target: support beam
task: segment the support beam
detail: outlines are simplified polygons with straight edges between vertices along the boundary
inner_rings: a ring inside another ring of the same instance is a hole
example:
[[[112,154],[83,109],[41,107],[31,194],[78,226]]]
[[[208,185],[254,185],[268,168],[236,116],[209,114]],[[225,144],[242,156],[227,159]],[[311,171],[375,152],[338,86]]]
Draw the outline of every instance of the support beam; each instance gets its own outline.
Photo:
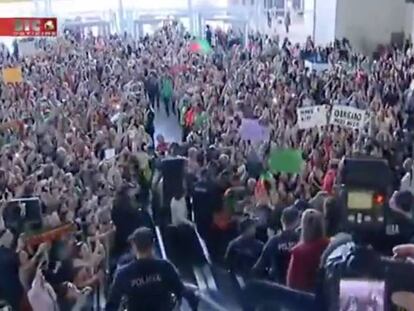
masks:
[[[118,0],[118,23],[119,31],[122,32],[126,31],[127,29],[124,16],[124,11],[123,0]]]

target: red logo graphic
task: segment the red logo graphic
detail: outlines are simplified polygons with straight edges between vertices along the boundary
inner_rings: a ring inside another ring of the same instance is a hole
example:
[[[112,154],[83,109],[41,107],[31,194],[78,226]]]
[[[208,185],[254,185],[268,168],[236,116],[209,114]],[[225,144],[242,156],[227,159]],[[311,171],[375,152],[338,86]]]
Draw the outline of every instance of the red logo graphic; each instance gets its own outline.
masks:
[[[42,18],[20,17],[14,18],[0,18],[0,36],[28,37],[51,37],[57,35],[57,18]]]

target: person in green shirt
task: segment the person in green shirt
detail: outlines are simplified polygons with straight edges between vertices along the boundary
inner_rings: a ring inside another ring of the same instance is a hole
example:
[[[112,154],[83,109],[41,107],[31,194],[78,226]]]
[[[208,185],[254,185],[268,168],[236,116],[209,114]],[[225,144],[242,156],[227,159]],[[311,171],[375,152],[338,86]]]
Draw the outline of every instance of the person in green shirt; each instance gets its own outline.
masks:
[[[173,82],[171,77],[167,75],[161,79],[161,92],[160,90],[161,95],[161,99],[164,104],[167,117],[169,117],[170,109],[170,105],[173,105],[172,99],[173,95]],[[175,108],[172,106],[171,108],[173,113],[175,114]]]

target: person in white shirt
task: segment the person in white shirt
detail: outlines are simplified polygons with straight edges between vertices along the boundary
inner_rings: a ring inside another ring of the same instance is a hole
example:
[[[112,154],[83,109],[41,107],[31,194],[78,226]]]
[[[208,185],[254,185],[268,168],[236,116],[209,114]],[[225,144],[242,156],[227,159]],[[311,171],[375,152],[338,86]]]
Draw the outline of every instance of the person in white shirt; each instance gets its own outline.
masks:
[[[35,277],[33,281],[32,286],[28,293],[28,298],[33,311],[58,311],[59,309],[57,303],[57,299],[56,294],[51,285],[46,281],[40,268],[38,268]]]
[[[183,224],[191,224],[190,220],[188,218],[188,211],[186,202],[185,197],[185,195],[178,193],[176,193],[173,198],[172,198],[170,203],[172,224],[175,226]]]
[[[404,162],[403,164],[403,168],[405,172],[404,176],[402,178],[400,184],[400,191],[410,191],[413,195],[414,193],[414,173],[413,162],[411,158],[407,158]]]

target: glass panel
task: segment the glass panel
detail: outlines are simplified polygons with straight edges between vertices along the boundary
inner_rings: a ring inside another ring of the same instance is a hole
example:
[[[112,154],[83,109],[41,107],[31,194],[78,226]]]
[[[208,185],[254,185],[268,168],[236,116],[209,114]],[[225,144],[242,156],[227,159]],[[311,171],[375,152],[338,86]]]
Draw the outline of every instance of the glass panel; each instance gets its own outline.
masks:
[[[86,16],[84,15],[96,16],[103,12],[106,12],[110,10],[117,10],[118,6],[118,0],[87,0],[89,1],[81,0],[52,0],[52,12],[59,17],[64,17],[73,18],[77,16]]]
[[[123,4],[125,8],[139,9],[156,11],[159,10],[171,9],[175,10],[186,9],[188,8],[188,0],[158,0],[154,1],[140,0],[123,0]]]
[[[23,2],[4,3],[0,3],[0,7],[1,17],[7,17],[26,16],[33,16],[35,13],[35,6],[33,1],[21,1]]]
[[[192,0],[194,6],[209,7],[215,8],[219,7],[220,8],[224,8],[228,6],[230,4],[234,2],[235,1],[229,0]]]
[[[31,1],[21,1],[23,2],[5,3],[0,3],[0,7],[1,17],[6,17],[27,16],[35,16],[35,7],[33,2]],[[11,37],[0,37],[0,42],[4,43],[10,50],[12,47],[12,43],[15,38]]]

